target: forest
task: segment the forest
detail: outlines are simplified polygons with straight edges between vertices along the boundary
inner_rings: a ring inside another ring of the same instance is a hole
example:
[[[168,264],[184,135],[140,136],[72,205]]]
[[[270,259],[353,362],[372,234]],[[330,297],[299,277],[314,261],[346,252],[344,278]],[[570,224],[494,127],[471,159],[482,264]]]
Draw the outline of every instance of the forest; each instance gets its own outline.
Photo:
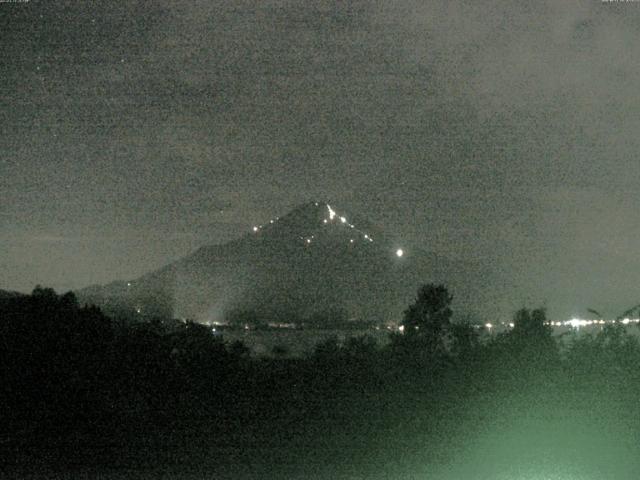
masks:
[[[578,478],[636,478],[640,463],[633,451],[640,437],[640,345],[636,333],[621,325],[607,325],[595,332],[554,336],[543,309],[522,309],[514,313],[512,330],[490,336],[473,325],[452,322],[452,296],[443,285],[424,284],[403,314],[404,333],[394,333],[386,346],[379,345],[370,337],[328,338],[303,357],[253,356],[242,342],[227,342],[205,325],[189,322],[170,327],[161,319],[132,325],[111,319],[94,306],[80,305],[72,292],[61,295],[48,288],[36,287],[30,295],[18,295],[0,299],[0,456],[3,470],[17,477],[49,478],[58,472],[67,478],[98,473],[123,478],[200,478],[208,473],[220,478]]]

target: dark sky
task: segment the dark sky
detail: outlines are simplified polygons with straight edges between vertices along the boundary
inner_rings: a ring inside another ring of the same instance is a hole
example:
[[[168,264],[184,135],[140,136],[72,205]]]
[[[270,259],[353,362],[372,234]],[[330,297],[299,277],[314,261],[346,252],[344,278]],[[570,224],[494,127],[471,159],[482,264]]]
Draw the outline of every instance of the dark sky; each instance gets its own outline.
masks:
[[[317,198],[371,218],[410,250],[419,246],[456,260],[467,260],[486,283],[485,309],[502,316],[521,306],[546,304],[553,318],[584,314],[588,306],[614,315],[640,301],[640,89],[640,2],[550,1],[288,1],[284,0],[75,2],[31,0],[25,3],[0,3],[0,99],[0,288],[28,291],[38,282],[62,290],[136,276],[176,259],[201,245],[226,241],[302,202]]]

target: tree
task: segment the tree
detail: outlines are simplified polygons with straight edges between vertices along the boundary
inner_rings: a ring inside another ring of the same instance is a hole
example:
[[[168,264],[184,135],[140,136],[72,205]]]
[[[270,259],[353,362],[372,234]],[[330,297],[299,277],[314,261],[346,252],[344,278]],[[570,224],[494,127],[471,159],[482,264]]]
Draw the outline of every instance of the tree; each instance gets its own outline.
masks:
[[[369,335],[361,335],[363,336],[349,337],[345,342],[343,349],[345,355],[351,358],[357,358],[364,359],[373,357],[377,351],[377,343],[375,338]]]
[[[31,295],[34,300],[48,301],[50,302],[56,300],[58,296],[53,288],[45,288],[38,284],[34,288]]]
[[[433,349],[439,349],[444,347],[444,335],[449,330],[452,313],[450,306],[453,298],[444,285],[426,284],[419,288],[415,302],[404,312],[404,318],[402,323],[406,337],[423,340]]]
[[[451,349],[453,354],[460,359],[466,359],[478,351],[480,344],[478,332],[470,322],[466,321],[459,323],[455,323],[451,325],[451,338],[452,342]]]
[[[515,313],[514,320],[513,335],[525,337],[531,340],[551,338],[552,330],[548,323],[546,317],[546,312],[544,308],[540,308],[532,310],[526,308],[522,308]]]
[[[533,379],[544,380],[551,378],[551,373],[560,363],[560,356],[559,347],[552,334],[552,329],[547,320],[545,308],[531,309],[522,308],[515,313],[513,321],[514,327],[504,338],[509,352],[512,370],[520,376],[520,380],[533,381]]]

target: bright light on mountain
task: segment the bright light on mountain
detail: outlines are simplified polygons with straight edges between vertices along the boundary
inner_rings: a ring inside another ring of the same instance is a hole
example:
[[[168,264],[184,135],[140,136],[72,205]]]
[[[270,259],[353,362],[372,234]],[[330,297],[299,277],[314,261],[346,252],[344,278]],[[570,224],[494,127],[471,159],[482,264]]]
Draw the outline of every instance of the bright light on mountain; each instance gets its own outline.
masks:
[[[401,249],[397,249],[396,253],[397,257],[402,257],[404,254],[403,250]]]

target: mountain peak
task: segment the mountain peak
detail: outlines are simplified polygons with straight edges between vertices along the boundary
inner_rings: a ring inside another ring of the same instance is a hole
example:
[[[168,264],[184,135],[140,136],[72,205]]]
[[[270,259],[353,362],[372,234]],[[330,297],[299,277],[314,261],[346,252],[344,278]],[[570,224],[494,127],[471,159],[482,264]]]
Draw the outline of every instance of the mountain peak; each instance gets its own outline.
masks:
[[[287,235],[291,238],[299,240],[306,244],[310,244],[318,237],[330,232],[335,238],[336,234],[346,238],[349,243],[354,243],[362,241],[372,244],[374,235],[373,228],[369,222],[365,220],[357,221],[350,215],[326,202],[320,201],[312,201],[300,205],[282,217],[274,217],[264,224],[253,225],[251,233],[259,238],[269,237],[273,235],[278,236]]]

